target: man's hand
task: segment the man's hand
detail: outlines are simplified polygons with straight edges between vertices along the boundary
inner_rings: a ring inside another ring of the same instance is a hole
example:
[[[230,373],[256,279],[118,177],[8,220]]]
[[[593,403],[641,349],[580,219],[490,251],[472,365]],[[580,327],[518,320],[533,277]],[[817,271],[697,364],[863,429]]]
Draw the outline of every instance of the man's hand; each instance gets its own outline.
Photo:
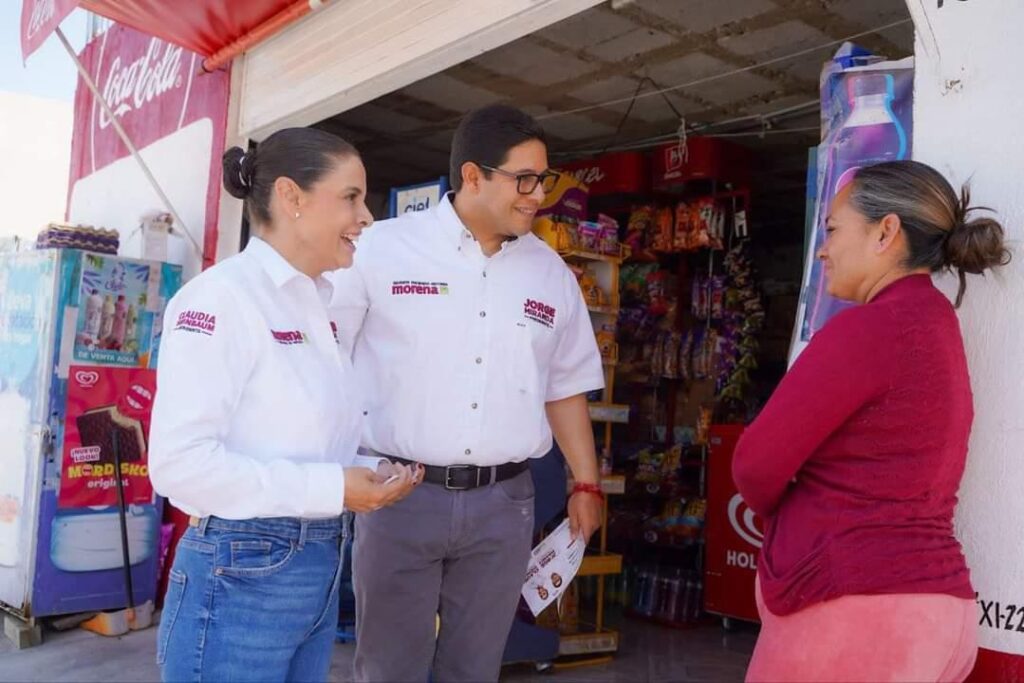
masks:
[[[599,529],[602,523],[603,507],[601,499],[595,494],[584,492],[576,492],[570,498],[568,504],[568,514],[570,522],[570,528],[573,536],[582,538],[587,543],[595,531]]]
[[[595,483],[600,480],[594,441],[593,428],[585,395],[581,394],[546,404],[546,411],[554,436],[560,447],[576,481]],[[568,510],[572,534],[587,541],[602,524],[603,508],[601,497],[585,492],[576,492],[569,499]]]
[[[422,480],[424,471],[421,465],[407,466],[386,462],[387,468],[383,473],[384,463],[377,472],[361,467],[345,468],[345,492],[344,505],[347,510],[358,513],[372,512],[392,504],[407,496]]]

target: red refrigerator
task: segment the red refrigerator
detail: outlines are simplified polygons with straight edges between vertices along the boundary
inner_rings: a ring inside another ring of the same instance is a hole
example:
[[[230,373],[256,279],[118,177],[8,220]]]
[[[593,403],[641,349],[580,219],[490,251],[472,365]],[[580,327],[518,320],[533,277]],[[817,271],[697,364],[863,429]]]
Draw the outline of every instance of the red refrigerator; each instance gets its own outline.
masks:
[[[734,450],[745,427],[741,424],[720,424],[711,426],[708,465],[708,505],[706,522],[705,607],[707,612],[722,616],[724,620],[735,619],[757,622],[758,617],[755,599],[755,581],[757,561],[763,535],[761,520],[748,508],[734,485],[731,473],[731,466]]]

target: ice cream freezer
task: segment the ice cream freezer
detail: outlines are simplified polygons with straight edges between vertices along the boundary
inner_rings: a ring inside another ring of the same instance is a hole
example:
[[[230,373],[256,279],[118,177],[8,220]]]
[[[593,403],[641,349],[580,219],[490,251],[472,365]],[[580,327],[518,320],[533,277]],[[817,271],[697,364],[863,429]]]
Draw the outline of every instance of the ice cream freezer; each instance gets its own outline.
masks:
[[[148,478],[147,439],[164,305],[181,285],[181,267],[74,250],[48,249],[0,255],[0,472],[0,608],[23,619],[125,607],[126,595],[112,442],[119,443],[127,518],[128,555],[136,604],[155,598],[159,565],[162,501],[155,495]]]
[[[727,628],[733,620],[758,622],[758,614],[755,596],[755,581],[757,564],[763,537],[763,523],[746,504],[733,483],[731,468],[734,450],[744,430],[744,424],[714,424],[710,430],[710,445],[708,461],[708,502],[705,532],[705,608],[707,612],[721,616]]]

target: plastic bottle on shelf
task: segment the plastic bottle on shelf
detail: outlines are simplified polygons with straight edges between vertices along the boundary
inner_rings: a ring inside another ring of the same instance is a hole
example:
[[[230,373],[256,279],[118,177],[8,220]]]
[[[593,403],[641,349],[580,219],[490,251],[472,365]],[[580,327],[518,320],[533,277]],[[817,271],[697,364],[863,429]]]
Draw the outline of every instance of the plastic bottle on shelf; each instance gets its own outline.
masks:
[[[679,621],[684,622],[690,621],[690,616],[694,600],[695,586],[692,573],[687,572],[683,586],[683,597],[680,612],[680,617]]]
[[[658,598],[654,612],[654,615],[659,618],[668,620],[672,618],[669,611],[669,603],[671,596],[671,578],[668,569],[658,577],[657,591]]]
[[[647,615],[651,614],[655,589],[657,572],[656,568],[649,565],[641,569],[641,575],[639,580],[637,610],[640,614]]]
[[[698,575],[694,588],[694,596],[692,608],[692,614],[691,618],[695,621],[700,618],[703,611],[703,582]]]
[[[645,565],[640,565],[634,572],[632,583],[629,608],[636,612],[641,612],[643,596],[646,589],[646,582],[648,578],[647,569]]]
[[[683,576],[682,569],[677,567],[667,581],[666,597],[663,601],[664,607],[663,611],[661,615],[664,620],[675,622],[680,620],[680,607],[682,594]]]
[[[629,563],[623,570],[618,597],[618,605],[624,608],[629,608],[632,604],[632,596],[631,592],[634,588],[635,567]]]
[[[648,584],[643,613],[647,616],[653,616],[656,612],[659,603],[660,591],[661,567],[656,565],[652,573]]]

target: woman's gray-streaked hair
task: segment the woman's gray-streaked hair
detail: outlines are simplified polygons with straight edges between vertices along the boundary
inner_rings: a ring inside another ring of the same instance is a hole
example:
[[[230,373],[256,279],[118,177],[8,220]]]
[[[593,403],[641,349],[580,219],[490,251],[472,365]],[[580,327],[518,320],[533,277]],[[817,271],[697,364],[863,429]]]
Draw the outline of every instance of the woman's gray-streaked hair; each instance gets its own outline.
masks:
[[[970,189],[964,184],[959,197],[948,181],[932,167],[917,161],[896,161],[883,163],[861,169],[855,175],[850,196],[853,206],[871,222],[877,222],[891,214],[898,216],[908,243],[909,253],[905,264],[909,269],[927,268],[932,272],[947,270],[957,272],[960,282],[955,306],[960,307],[966,287],[966,273],[980,274],[989,269],[1008,264],[1012,256],[1004,243],[1004,229],[995,218],[981,217],[968,221],[968,214],[977,210],[992,211],[983,207],[970,207]]]

